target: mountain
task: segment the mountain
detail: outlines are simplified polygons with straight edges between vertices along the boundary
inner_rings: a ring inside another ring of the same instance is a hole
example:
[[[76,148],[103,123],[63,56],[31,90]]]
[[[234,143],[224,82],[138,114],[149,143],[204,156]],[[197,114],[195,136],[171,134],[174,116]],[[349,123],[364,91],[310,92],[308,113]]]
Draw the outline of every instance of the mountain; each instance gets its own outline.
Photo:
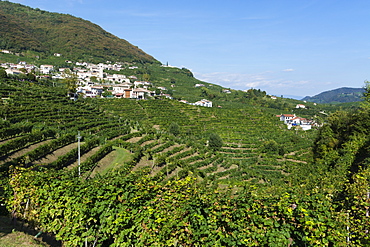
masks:
[[[127,41],[119,38],[107,32],[97,25],[85,20],[66,14],[53,13],[6,1],[0,1],[0,49],[6,49],[17,53],[36,52],[38,56],[45,57],[51,56],[57,52],[67,59],[74,60],[82,60],[90,62],[119,61],[124,62],[158,63],[158,61]]]
[[[311,97],[307,96],[301,100],[312,102],[319,103],[341,103],[354,102],[361,101],[363,96],[364,90],[363,88],[355,88],[343,87],[336,89],[332,90],[323,92],[317,95]]]

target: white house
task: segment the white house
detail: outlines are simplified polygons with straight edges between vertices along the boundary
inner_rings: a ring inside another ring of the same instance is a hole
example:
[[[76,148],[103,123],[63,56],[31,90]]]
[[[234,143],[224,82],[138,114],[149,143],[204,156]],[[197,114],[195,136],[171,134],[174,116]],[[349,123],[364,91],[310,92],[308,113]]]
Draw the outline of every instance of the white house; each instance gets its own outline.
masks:
[[[99,96],[103,93],[104,89],[103,86],[91,86],[91,91],[95,94],[99,95]]]
[[[40,65],[40,72],[44,74],[49,74],[54,68],[54,66],[52,65]]]
[[[296,107],[297,108],[302,108],[302,109],[306,108],[305,105],[301,104],[297,104]]]
[[[132,90],[132,98],[141,99],[145,99],[147,95],[148,96],[152,96],[156,93],[149,90],[142,88],[136,88]]]
[[[208,100],[204,99],[201,100],[194,103],[192,104],[195,105],[207,107],[212,107],[212,102]]]
[[[284,114],[280,115],[280,121],[284,121],[285,125],[290,120],[296,117],[294,113],[294,115],[292,114]]]
[[[168,99],[171,99],[172,101],[173,97],[169,94],[161,94],[161,96],[163,96]]]
[[[141,84],[142,86],[147,88],[148,86],[153,85],[149,82],[143,81],[135,81],[134,84],[135,88],[139,87]]]
[[[124,93],[126,89],[130,89],[132,85],[131,83],[125,83],[123,84],[117,84],[112,87],[113,91],[113,95],[114,94]]]
[[[119,74],[115,74],[111,75],[107,75],[107,77],[105,79],[111,82],[126,83],[130,83],[130,81],[125,75]]]
[[[10,68],[9,68],[5,70],[8,75],[14,75],[23,74],[23,72],[19,71],[21,70]]]

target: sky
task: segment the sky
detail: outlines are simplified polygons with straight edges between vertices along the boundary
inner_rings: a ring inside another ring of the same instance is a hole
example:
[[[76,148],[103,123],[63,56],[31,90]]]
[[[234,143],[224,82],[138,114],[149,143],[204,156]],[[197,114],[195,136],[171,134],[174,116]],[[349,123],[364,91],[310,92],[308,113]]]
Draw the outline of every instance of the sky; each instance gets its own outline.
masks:
[[[226,1],[214,0],[190,0],[184,1],[160,0],[10,0],[14,2],[48,11],[68,14],[91,21],[116,36],[128,41],[164,64],[191,69],[196,78],[211,83],[217,84],[227,88],[244,90],[252,88],[263,90],[272,95],[282,96],[312,96],[328,90],[344,87],[364,87],[364,80],[370,80],[370,28],[369,24],[370,0],[230,0]]]

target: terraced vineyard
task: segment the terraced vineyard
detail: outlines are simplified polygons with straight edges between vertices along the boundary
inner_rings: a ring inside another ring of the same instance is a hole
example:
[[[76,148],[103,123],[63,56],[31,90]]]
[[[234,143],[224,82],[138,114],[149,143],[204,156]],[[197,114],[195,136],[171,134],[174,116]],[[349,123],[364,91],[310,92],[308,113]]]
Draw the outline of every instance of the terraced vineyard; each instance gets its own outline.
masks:
[[[150,169],[152,175],[160,179],[186,176],[190,172],[207,181],[240,184],[244,181],[252,183],[279,182],[296,165],[310,159],[310,144],[314,133],[289,131],[274,117],[273,113],[247,105],[241,109],[224,109],[199,107],[162,99],[137,101],[128,99],[96,99],[72,101],[65,97],[63,89],[59,87],[42,87],[32,84],[9,81],[1,84],[0,93],[3,99],[1,113],[2,123],[0,153],[2,165],[1,170],[6,172],[9,167],[16,166],[61,169],[67,167],[77,168],[77,135],[80,131],[82,138],[80,151],[84,161],[80,164],[83,170],[93,172],[97,163],[109,153],[115,154],[115,147],[129,148],[137,163],[132,163],[132,169]],[[218,150],[208,148],[207,143],[210,133],[217,133],[223,140],[223,147]],[[168,132],[170,123],[179,124],[180,134],[176,136]],[[101,164],[99,170],[104,172],[104,167],[112,167],[112,164]],[[306,155],[294,155],[302,153]]]
[[[321,183],[326,184],[324,167],[314,165],[311,147],[317,131],[288,130],[275,116],[274,110],[245,104],[239,107],[209,108],[194,106],[167,99],[140,100],[116,99],[82,99],[72,101],[65,97],[63,86],[47,87],[25,82],[8,80],[1,82],[0,137],[1,203],[7,204],[6,212],[12,212],[13,216],[35,225],[45,232],[52,233],[67,246],[126,246],[175,245],[190,246],[268,246],[276,243],[280,246],[286,246],[292,243],[296,246],[325,246],[339,239],[344,244],[349,229],[354,229],[341,210],[333,205],[332,186],[324,187],[323,192],[313,183],[320,175]],[[222,138],[222,146],[214,145],[213,136]],[[325,227],[319,232],[312,231],[312,224]],[[81,157],[78,163],[78,149]],[[322,169],[317,175],[315,169]],[[78,134],[82,138],[78,144]],[[357,135],[359,142],[363,136]],[[359,228],[358,235],[364,232]]]
[[[149,160],[153,159],[155,165],[167,168],[163,169],[166,174],[175,170],[185,174],[189,171],[198,173],[202,177],[213,181],[220,180],[224,183],[239,183],[243,181],[255,182],[278,181],[297,165],[310,159],[310,144],[315,134],[314,131],[306,132],[298,132],[290,131],[270,112],[246,105],[243,109],[225,109],[198,107],[181,103],[171,100],[156,100],[134,101],[127,99],[106,100],[102,99],[95,102],[102,109],[110,109],[109,113],[124,119],[132,119],[140,122],[146,126],[157,126],[156,134],[149,137],[144,135],[141,140],[152,141],[143,147],[149,155]],[[210,133],[216,133],[223,139],[224,145],[220,150],[214,151],[207,149],[207,139]],[[163,144],[167,148],[176,145],[187,145],[189,150],[184,151],[184,146],[177,147],[168,152],[162,153],[161,146],[153,146],[164,140],[168,140]],[[180,134],[176,137],[167,134],[170,123],[177,123],[180,127]]]

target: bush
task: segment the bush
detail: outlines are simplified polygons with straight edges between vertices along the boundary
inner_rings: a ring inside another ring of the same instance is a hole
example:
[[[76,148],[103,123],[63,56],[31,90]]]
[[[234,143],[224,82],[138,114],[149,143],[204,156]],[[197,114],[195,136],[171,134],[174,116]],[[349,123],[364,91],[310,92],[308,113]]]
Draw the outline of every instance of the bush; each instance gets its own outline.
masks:
[[[223,142],[220,136],[214,133],[211,133],[209,137],[208,144],[209,147],[215,150],[216,150],[220,149],[223,145]]]
[[[284,155],[286,151],[284,146],[280,146],[277,142],[273,140],[269,140],[264,143],[262,148],[262,152],[271,154],[275,154]]]
[[[180,133],[179,125],[176,123],[172,122],[169,127],[168,131],[175,136],[179,135]]]

